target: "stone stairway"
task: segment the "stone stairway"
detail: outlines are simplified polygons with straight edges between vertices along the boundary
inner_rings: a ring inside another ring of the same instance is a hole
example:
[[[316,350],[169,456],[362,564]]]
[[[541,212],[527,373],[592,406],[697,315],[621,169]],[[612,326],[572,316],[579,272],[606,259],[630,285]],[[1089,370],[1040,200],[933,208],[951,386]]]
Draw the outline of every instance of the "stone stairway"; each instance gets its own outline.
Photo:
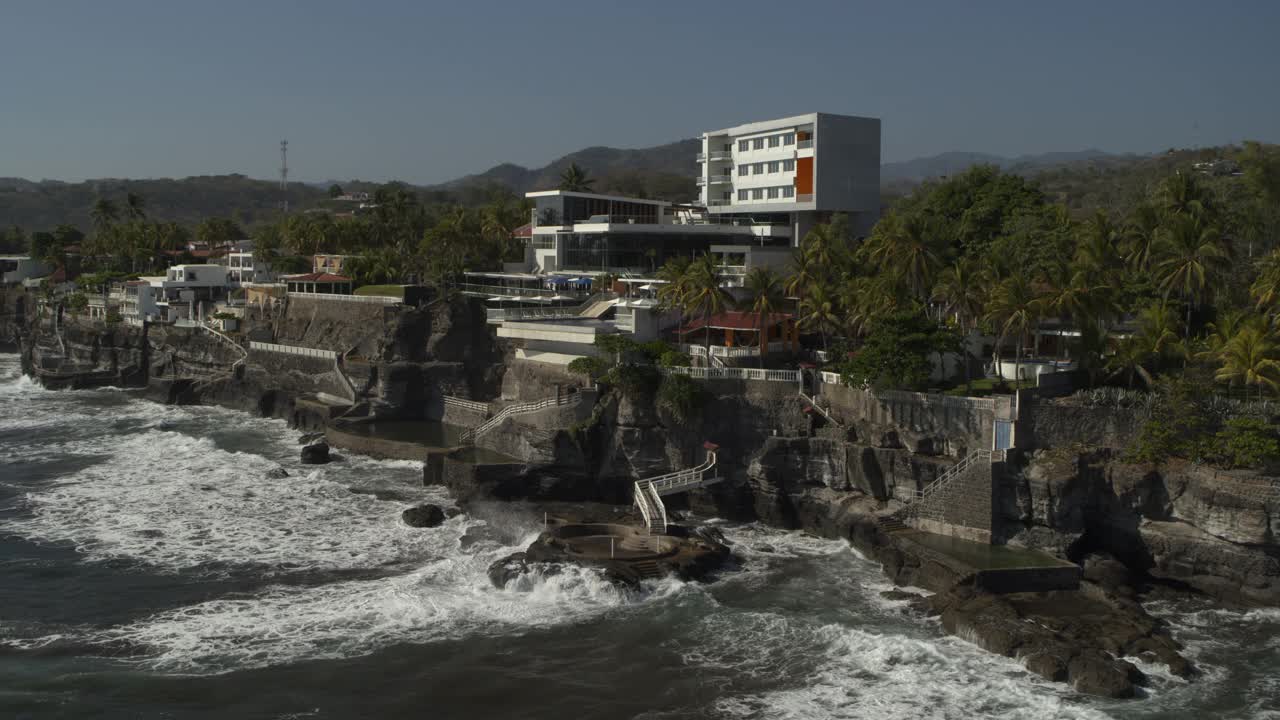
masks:
[[[657,579],[662,578],[665,574],[657,562],[653,560],[642,560],[630,563],[631,567],[634,568],[641,579]]]
[[[892,514],[877,516],[876,522],[881,531],[889,534],[894,533],[912,530],[911,526],[906,523],[898,513],[892,513]]]

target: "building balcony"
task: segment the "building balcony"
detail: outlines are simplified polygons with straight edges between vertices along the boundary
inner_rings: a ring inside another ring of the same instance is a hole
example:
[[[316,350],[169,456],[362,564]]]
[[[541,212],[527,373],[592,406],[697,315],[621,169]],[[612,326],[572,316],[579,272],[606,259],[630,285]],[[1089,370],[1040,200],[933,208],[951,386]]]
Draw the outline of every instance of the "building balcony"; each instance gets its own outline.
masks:
[[[797,142],[796,146],[798,150],[814,148],[813,147],[814,142],[811,138],[807,140],[801,140]]]
[[[710,199],[707,203],[708,206],[727,206],[731,204],[732,200],[722,199]]]
[[[698,153],[696,156],[696,162],[719,161],[731,161],[733,158],[731,151],[721,150],[708,153]]]
[[[795,194],[795,202],[814,202],[814,194],[810,193],[808,194]]]
[[[696,185],[709,185],[728,184],[733,182],[732,175],[718,174],[720,175],[705,176],[696,178]]]

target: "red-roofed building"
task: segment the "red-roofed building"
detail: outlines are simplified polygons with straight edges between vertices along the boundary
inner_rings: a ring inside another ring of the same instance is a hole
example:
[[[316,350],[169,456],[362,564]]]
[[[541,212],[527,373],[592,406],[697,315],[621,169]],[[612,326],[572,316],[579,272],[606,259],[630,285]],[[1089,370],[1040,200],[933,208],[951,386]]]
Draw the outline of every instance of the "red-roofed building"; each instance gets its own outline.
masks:
[[[339,294],[350,295],[353,291],[353,281],[349,277],[322,272],[313,272],[308,274],[288,276],[284,278],[287,292],[291,294],[297,293]]]
[[[760,345],[761,318],[757,313],[742,311],[727,311],[714,314],[706,320],[700,317],[691,319],[689,323],[677,331],[685,342],[695,346],[705,344],[707,332],[711,335],[712,353],[718,355],[756,354],[747,349],[754,348],[757,352]],[[766,341],[772,350],[784,350],[789,343],[793,350],[798,348],[799,333],[794,315],[790,313],[770,313],[765,315],[763,325]],[[717,352],[716,348],[738,348],[741,352]]]

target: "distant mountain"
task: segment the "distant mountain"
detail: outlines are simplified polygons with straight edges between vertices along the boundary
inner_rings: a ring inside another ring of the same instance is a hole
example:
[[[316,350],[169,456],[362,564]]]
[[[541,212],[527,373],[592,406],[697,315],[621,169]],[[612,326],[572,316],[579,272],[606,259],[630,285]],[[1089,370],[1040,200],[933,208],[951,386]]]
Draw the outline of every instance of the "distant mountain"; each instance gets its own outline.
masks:
[[[693,178],[698,170],[695,158],[700,149],[700,140],[688,139],[654,147],[639,149],[622,149],[599,146],[587,148],[564,156],[540,168],[531,169],[508,163],[499,165],[479,174],[470,175],[427,188],[433,190],[460,190],[464,188],[487,185],[505,185],[520,194],[534,190],[556,189],[561,172],[574,163],[585,170],[590,177],[595,178],[601,190],[622,178],[669,175]]]
[[[881,185],[915,184],[927,179],[958,174],[975,165],[984,164],[994,165],[1004,170],[1021,174],[1033,174],[1047,168],[1114,156],[1101,150],[1089,149],[1075,152],[1052,152],[1020,156],[1012,158],[991,154],[971,152],[947,152],[932,156],[898,162],[886,163],[881,166]]]

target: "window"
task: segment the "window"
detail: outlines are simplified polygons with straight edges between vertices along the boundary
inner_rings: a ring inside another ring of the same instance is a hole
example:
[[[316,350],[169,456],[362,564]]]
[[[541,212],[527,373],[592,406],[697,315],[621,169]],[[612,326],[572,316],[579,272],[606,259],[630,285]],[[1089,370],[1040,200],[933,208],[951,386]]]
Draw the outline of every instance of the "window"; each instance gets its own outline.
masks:
[[[776,135],[768,137],[768,146],[771,148],[779,147],[781,136]]]
[[[794,186],[784,186],[782,189],[782,198],[790,198],[794,197]]]
[[[795,133],[787,133],[782,136],[784,145],[791,145],[795,144]]]
[[[762,162],[755,164],[755,169],[754,174],[764,174],[766,169],[766,163]]]
[[[728,201],[732,199],[732,196],[731,192],[725,191],[722,196],[723,200]]]
[[[749,174],[749,170],[750,166],[747,164],[743,164],[738,166],[738,176],[746,176]]]
[[[728,152],[732,150],[732,144],[730,143],[724,143],[723,146],[723,151]]]
[[[785,172],[791,172],[795,170],[795,163],[794,159],[783,160],[782,170]]]
[[[780,166],[780,161],[772,161],[768,163],[768,173],[778,173]]]
[[[749,141],[743,140],[738,142],[738,149],[741,153],[741,151],[747,151],[749,148]]]
[[[764,188],[756,188],[751,191],[753,200],[758,200],[763,199],[764,195]]]
[[[752,146],[754,150],[760,150],[764,148],[764,138],[755,138],[752,142]]]
[[[738,191],[738,201],[744,201],[748,200],[748,190],[743,189]]]
[[[775,187],[770,187],[767,191],[767,195],[769,199],[774,199],[778,198],[779,194],[779,188]]]

